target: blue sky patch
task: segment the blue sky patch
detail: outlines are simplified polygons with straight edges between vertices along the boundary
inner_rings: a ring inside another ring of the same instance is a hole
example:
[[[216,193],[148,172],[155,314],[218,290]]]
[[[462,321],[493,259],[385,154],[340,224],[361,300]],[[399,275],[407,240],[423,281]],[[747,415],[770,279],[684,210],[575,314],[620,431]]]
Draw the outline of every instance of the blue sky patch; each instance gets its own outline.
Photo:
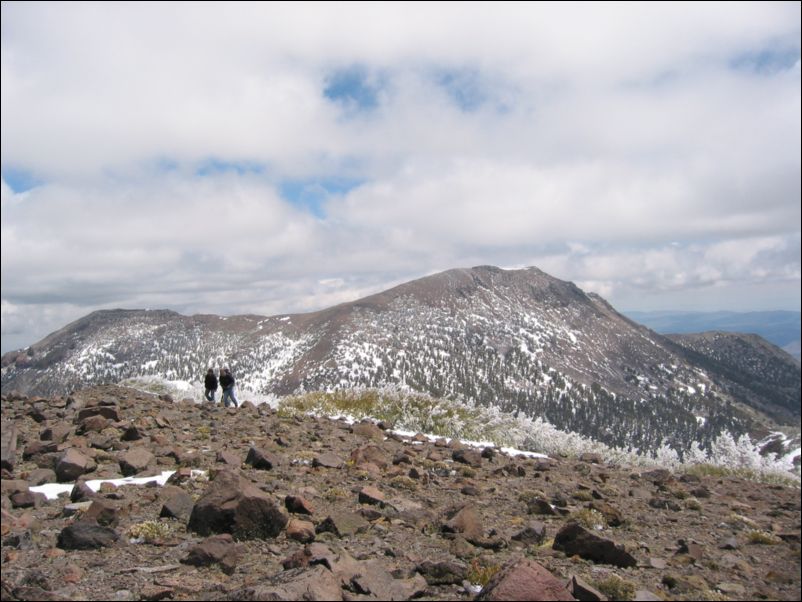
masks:
[[[199,176],[204,176],[215,175],[230,172],[240,175],[265,173],[264,166],[258,163],[250,161],[225,161],[213,158],[201,162],[195,173]]]
[[[364,182],[360,180],[343,178],[324,178],[320,179],[286,180],[279,184],[279,189],[281,196],[295,206],[311,213],[319,218],[325,217],[325,204],[331,197],[344,195]]]
[[[436,82],[441,86],[460,109],[466,112],[470,112],[477,109],[488,100],[488,93],[482,83],[482,78],[476,70],[470,69],[444,70],[436,75]]]
[[[30,172],[24,169],[8,168],[2,169],[2,178],[14,193],[21,193],[31,189],[44,183],[44,181],[36,177]]]
[[[358,66],[353,66],[348,68],[337,70],[327,78],[323,93],[326,98],[344,105],[349,108],[353,108],[368,111],[376,108],[379,103],[379,94],[384,85],[384,79],[370,74],[366,68]]]
[[[741,54],[730,61],[730,67],[736,70],[743,71],[749,71],[765,75],[769,75],[790,69],[800,60],[800,49],[798,48],[781,48],[765,49],[758,51]]]

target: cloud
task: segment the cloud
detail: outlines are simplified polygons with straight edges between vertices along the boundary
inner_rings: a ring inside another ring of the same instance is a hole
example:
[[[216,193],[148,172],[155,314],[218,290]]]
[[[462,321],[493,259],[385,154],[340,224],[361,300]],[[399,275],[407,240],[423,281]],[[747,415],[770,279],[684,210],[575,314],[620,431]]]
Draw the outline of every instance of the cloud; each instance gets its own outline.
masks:
[[[490,263],[512,267],[531,263],[624,301],[642,296],[753,286],[746,297],[760,302],[754,288],[762,281],[798,305],[800,216],[800,8],[796,3],[588,5],[578,21],[572,5],[322,5],[314,7],[268,4],[124,4],[2,4],[2,275],[5,324],[29,314],[28,324],[103,306],[165,306],[185,311],[274,312],[316,309],[440,269]]]

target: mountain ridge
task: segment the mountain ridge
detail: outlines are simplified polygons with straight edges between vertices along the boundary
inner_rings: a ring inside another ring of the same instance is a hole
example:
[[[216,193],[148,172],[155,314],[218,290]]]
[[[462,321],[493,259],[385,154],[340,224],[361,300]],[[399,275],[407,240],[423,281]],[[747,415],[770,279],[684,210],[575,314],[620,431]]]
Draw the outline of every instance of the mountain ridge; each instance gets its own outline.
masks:
[[[332,388],[400,386],[438,396],[462,399],[532,416],[541,416],[559,428],[581,433],[611,445],[654,449],[666,442],[684,450],[695,440],[707,444],[723,431],[763,435],[778,423],[798,424],[799,366],[786,367],[784,356],[763,351],[764,362],[781,364],[792,382],[788,387],[750,387],[736,381],[720,360],[656,333],[617,312],[606,300],[534,268],[504,270],[489,265],[436,273],[357,300],[306,314],[219,316],[204,314],[185,316],[169,310],[101,310],[72,323],[26,350],[3,355],[2,387],[42,395],[63,394],[76,387],[150,374],[177,379],[198,380],[209,366],[231,366],[242,388],[265,394],[285,395],[297,392]]]
[[[799,352],[802,315],[797,311],[780,310],[739,312],[729,311],[623,311],[627,316],[661,334],[687,334],[714,331],[749,333],[757,334],[787,352],[798,360],[802,360]]]

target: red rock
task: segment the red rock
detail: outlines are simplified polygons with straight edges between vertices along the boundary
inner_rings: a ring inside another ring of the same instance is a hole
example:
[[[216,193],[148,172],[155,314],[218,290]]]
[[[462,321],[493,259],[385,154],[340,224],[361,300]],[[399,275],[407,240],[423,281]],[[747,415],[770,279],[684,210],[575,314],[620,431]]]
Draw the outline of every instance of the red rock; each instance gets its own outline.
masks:
[[[541,601],[545,600],[566,601],[572,601],[576,599],[566,589],[565,581],[557,578],[539,563],[529,559],[512,560],[498,573],[491,580],[481,591],[476,600],[506,601],[510,600]]]

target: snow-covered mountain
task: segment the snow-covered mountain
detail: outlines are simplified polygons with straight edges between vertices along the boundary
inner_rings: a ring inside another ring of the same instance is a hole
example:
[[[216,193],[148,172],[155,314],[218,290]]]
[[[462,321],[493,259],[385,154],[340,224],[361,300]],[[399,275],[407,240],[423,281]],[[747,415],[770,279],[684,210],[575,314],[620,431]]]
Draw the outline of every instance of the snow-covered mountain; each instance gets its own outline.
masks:
[[[785,353],[748,344],[738,355],[744,362],[752,347],[760,347],[761,361],[784,376],[776,388],[768,378],[753,387],[737,362],[711,356],[704,347],[666,338],[622,316],[600,297],[532,268],[510,271],[484,266],[470,269],[455,269],[410,282],[379,294],[314,313],[272,316],[183,316],[170,311],[118,310],[96,312],[61,329],[24,351],[6,354],[2,361],[2,389],[42,395],[66,394],[70,389],[144,375],[157,375],[170,379],[200,380],[208,367],[230,366],[241,387],[262,393],[288,394],[298,391],[341,387],[398,385],[434,395],[475,401],[546,419],[559,428],[578,432],[609,444],[652,449],[665,442],[684,449],[693,441],[709,442],[722,431],[763,435],[779,424],[799,424],[800,364]]]

